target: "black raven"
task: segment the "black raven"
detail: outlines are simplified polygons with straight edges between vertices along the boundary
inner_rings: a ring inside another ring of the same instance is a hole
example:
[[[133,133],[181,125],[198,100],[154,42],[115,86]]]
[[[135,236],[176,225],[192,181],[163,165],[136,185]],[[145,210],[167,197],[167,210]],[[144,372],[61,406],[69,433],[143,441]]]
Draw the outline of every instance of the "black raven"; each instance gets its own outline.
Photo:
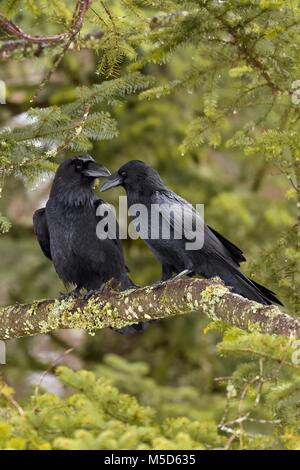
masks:
[[[162,264],[162,282],[170,279],[175,272],[177,276],[198,274],[208,278],[218,276],[237,293],[247,298],[263,304],[281,303],[273,292],[245,276],[241,271],[239,266],[245,259],[241,250],[216,231],[204,223],[199,213],[194,209],[192,205],[172,191],[165,187],[158,173],[152,168],[138,159],[125,164],[115,173],[109,176],[101,187],[101,192],[116,186],[123,186],[127,193],[128,207],[137,204],[142,204],[147,207],[149,213],[153,207],[159,208],[159,216],[160,232],[157,238],[151,236],[151,217],[148,218],[148,228],[142,237]],[[186,249],[186,243],[191,241],[192,227],[198,226],[203,229],[203,244],[201,248],[196,250]],[[169,225],[170,238],[166,239],[161,236],[163,227]],[[183,221],[190,227],[190,233],[184,232]],[[137,226],[140,232],[141,227]]]
[[[112,286],[123,290],[134,286],[127,274],[127,270],[124,261],[121,243],[118,237],[102,239],[97,237],[96,228],[100,218],[95,214],[100,205],[104,205],[102,217],[108,211],[112,212],[111,206],[103,201],[97,198],[93,190],[93,184],[96,178],[111,174],[106,168],[97,164],[90,155],[72,157],[66,160],[57,169],[46,207],[38,210],[34,213],[33,220],[34,230],[41,248],[45,256],[52,260],[57,273],[65,285],[73,284],[77,287],[68,295],[78,295],[82,287],[88,291],[88,295],[95,291],[101,292],[101,289],[106,282],[110,281]],[[119,330],[123,332],[139,331],[141,327],[137,325]]]

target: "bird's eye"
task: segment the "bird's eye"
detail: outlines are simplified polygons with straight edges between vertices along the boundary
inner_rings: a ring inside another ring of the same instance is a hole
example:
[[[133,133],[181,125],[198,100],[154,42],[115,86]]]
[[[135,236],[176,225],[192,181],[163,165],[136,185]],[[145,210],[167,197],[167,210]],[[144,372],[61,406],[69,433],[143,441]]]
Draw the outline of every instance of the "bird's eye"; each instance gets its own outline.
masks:
[[[75,170],[77,171],[81,171],[83,169],[83,165],[81,160],[76,160],[75,163]]]
[[[127,176],[127,174],[124,170],[122,173],[121,171],[121,176],[125,179]]]

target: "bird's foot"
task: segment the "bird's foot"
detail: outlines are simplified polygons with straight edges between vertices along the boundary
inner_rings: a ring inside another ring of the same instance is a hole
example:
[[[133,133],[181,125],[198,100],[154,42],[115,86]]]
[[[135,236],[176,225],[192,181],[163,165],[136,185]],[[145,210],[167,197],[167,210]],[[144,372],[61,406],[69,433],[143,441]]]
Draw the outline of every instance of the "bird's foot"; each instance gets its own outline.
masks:
[[[71,291],[66,293],[60,292],[59,299],[60,300],[67,300],[74,299],[80,297],[81,293],[81,289],[80,287],[76,287]]]
[[[157,290],[163,287],[168,281],[169,280],[162,280],[158,281],[153,284],[152,283],[152,288],[155,290]]]
[[[193,272],[191,269],[186,269],[182,271],[176,275],[172,278],[171,277],[170,282],[172,279],[172,281],[180,279],[180,278],[190,274]]]
[[[103,292],[105,285],[104,283],[99,289],[92,289],[86,292],[86,294],[84,296],[84,300],[86,301],[90,299],[93,295],[101,295]]]

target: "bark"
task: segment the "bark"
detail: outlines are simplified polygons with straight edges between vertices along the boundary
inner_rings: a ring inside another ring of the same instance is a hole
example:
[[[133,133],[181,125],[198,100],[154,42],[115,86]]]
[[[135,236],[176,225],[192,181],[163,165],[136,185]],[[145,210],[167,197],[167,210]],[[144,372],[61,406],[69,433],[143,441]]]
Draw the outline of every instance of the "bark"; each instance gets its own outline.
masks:
[[[45,333],[62,328],[77,328],[84,329],[92,333],[100,329],[108,327],[118,328],[142,321],[166,318],[196,312],[206,315],[213,320],[220,320],[249,331],[256,331],[287,336],[300,336],[300,321],[282,312],[275,306],[265,306],[232,293],[217,277],[212,279],[181,279],[169,282],[158,288],[150,286],[123,292],[112,291],[108,288],[100,295],[94,295],[86,301],[82,298],[62,300],[53,299],[35,301],[31,304],[20,304],[0,307],[0,336],[2,340]]]

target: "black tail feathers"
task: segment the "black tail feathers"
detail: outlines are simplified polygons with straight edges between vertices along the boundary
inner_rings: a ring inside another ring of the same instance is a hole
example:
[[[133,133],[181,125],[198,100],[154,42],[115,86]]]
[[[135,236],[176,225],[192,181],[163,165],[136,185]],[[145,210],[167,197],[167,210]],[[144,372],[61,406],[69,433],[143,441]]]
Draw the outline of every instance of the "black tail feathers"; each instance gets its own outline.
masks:
[[[219,276],[223,280],[225,284],[232,287],[232,291],[244,297],[262,304],[270,304],[275,303],[281,305],[282,304],[274,292],[247,277],[239,268],[230,264],[220,257],[216,256],[210,259],[210,266],[214,266],[214,270],[210,270],[208,278],[214,275]]]
[[[235,291],[246,298],[250,300],[255,300],[255,301],[263,304],[270,305],[274,303],[281,305],[283,305],[279,299],[277,298],[275,293],[262,285],[256,282],[249,278],[240,271],[236,272],[236,280],[240,280],[233,283],[233,291]]]

